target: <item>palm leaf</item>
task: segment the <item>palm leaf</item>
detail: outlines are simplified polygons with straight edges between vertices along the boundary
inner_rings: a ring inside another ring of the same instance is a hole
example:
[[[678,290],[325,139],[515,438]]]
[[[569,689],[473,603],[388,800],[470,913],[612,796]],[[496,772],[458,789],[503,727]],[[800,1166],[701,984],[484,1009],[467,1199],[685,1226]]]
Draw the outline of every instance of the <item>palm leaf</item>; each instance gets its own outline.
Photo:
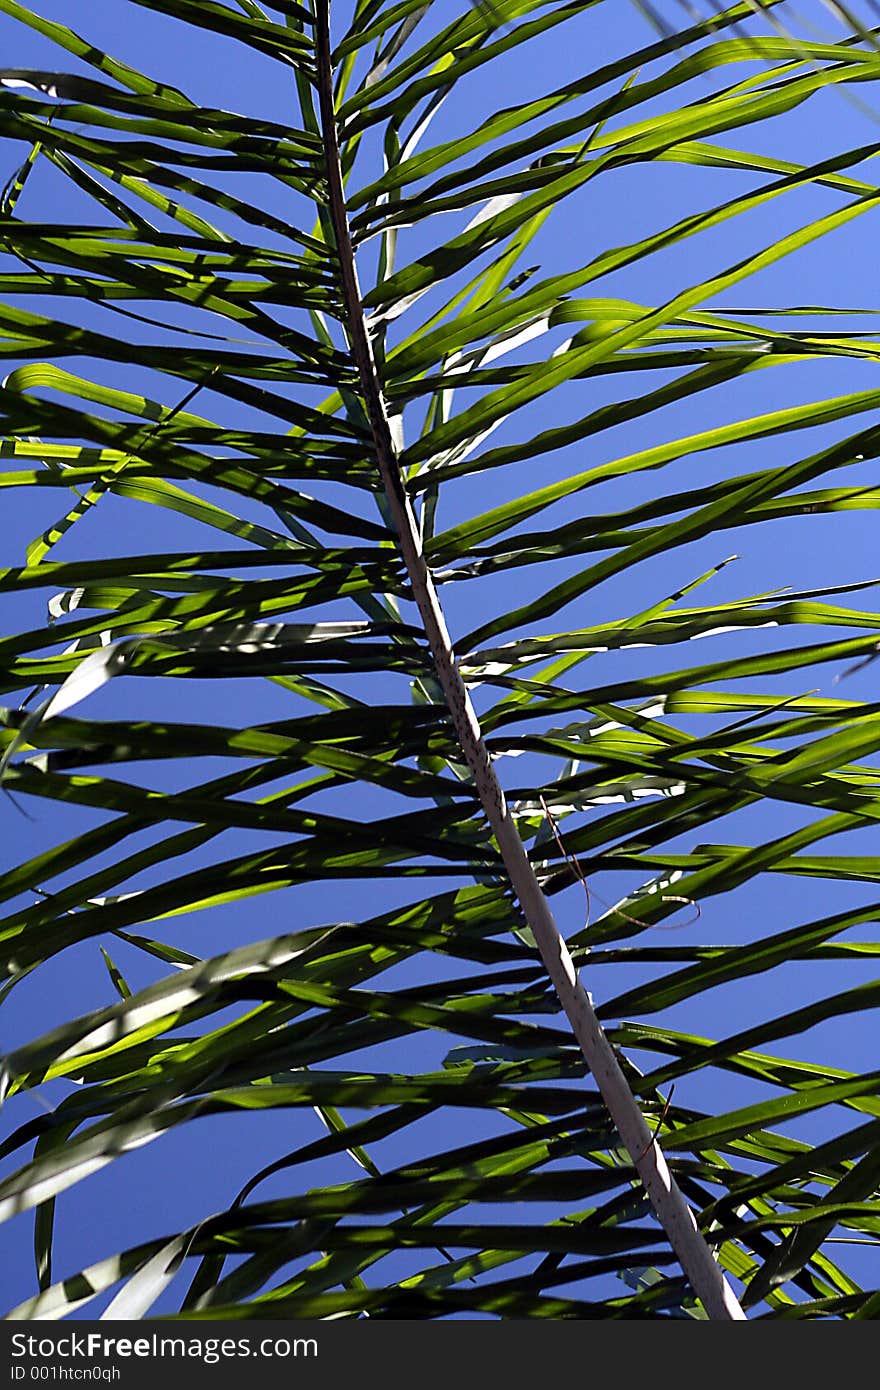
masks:
[[[332,23],[328,4],[129,0],[130,19],[163,43],[229,54],[242,78],[205,101],[13,0],[0,1],[13,67],[0,72],[0,131],[11,157],[0,209],[0,408],[10,516],[0,589],[16,618],[0,645],[2,778],[14,831],[26,809],[29,845],[0,881],[4,1008],[16,1025],[5,1063],[0,1218],[35,1219],[36,1277],[16,1268],[6,1316],[58,1319],[85,1307],[111,1317],[543,1317],[873,1317],[878,1293],[848,1252],[877,1241],[877,1076],[851,1044],[879,1005],[871,928],[878,864],[859,832],[877,822],[878,706],[827,681],[877,654],[874,571],[755,593],[728,561],[728,531],[760,539],[777,523],[814,529],[876,506],[875,306],[760,300],[771,275],[876,215],[875,139],[814,158],[801,123],[816,104],[865,100],[880,75],[875,30],[840,10],[836,33],[795,34],[781,0],[706,8],[681,29],[666,13],[628,14],[634,44],[615,58],[579,41],[608,8],[597,0],[494,0],[491,6],[361,3]],[[134,1149],[159,1166],[178,1127],[202,1165],[219,1123],[248,1136],[273,1123],[273,1149],[223,1173],[223,1198],[180,1224],[152,1212],[135,1239],[108,1215]],[[671,179],[682,171],[709,195],[697,211],[657,205],[619,245],[594,225],[618,178]],[[582,71],[472,119],[471,104],[548,46],[599,55]],[[91,1190],[109,1193],[101,1247],[61,1270],[55,1220]],[[769,884],[806,879],[833,889],[834,910],[766,922]],[[821,1025],[850,1048],[814,1062],[802,1036]],[[743,916],[722,942],[717,917],[760,902],[758,930]],[[801,162],[764,139],[776,127],[800,135]],[[62,968],[77,982],[56,1009],[43,988]],[[692,919],[679,937],[656,934],[676,913]],[[553,243],[553,225],[582,226],[591,234]]]

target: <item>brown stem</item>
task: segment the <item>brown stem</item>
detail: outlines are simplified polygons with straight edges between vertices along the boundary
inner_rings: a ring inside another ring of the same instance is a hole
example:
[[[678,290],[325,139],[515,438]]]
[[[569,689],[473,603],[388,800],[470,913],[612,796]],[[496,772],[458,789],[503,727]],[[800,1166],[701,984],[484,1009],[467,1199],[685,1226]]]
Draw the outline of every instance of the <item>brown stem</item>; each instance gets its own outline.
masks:
[[[694,1291],[711,1319],[740,1320],[745,1316],[719,1265],[699,1232],[693,1214],[680,1191],[628,1085],[613,1050],[597,1018],[533,870],[492,765],[470,697],[457,666],[445,620],[422,548],[415,517],[401,475],[362,306],[342,181],[334,105],[329,25],[329,0],[316,0],[316,33],[319,103],[329,191],[329,206],[341,276],[350,349],[358,369],[361,390],[374,441],[377,462],[412,590],[463,753],[473,774],[476,788],[524,915],[534,935],[543,963],[614,1123]]]

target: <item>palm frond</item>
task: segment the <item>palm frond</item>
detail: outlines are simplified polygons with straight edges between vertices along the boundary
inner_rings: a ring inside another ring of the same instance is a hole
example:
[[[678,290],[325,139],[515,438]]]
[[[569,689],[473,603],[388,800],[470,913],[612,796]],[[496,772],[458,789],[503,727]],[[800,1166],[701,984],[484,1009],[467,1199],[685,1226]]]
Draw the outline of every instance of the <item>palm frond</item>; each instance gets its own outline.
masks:
[[[878,821],[878,703],[833,678],[877,654],[876,574],[869,562],[831,564],[829,538],[877,507],[876,303],[799,294],[798,266],[824,246],[852,248],[879,206],[876,136],[842,126],[840,148],[815,150],[807,120],[841,95],[868,106],[880,73],[876,18],[834,6],[835,32],[807,32],[783,2],[651,7],[658,34],[631,8],[615,47],[599,0],[496,0],[475,6],[362,0],[331,22],[327,3],[129,0],[132,34],[163,60],[155,76],[15,0],[0,0],[9,67],[0,73],[2,439],[9,519],[0,588],[14,619],[0,645],[0,753],[14,861],[0,880],[5,1116],[0,1219],[34,1220],[36,1274],[14,1269],[7,1318],[138,1317],[594,1317],[874,1317],[877,1276],[850,1252],[877,1242],[877,1073],[858,1041],[878,1005],[875,885],[880,865],[861,832]],[[132,1163],[166,1164],[171,1152],[210,1172],[203,1202],[183,1219],[151,1210],[136,1233],[110,1213]],[[102,1193],[102,1227],[71,1267],[54,1234],[59,1213]],[[175,47],[234,63],[237,84],[174,61]],[[212,1134],[240,1135],[228,1165],[214,1163]],[[765,557],[791,552],[784,592]],[[543,87],[534,54],[560,55]]]

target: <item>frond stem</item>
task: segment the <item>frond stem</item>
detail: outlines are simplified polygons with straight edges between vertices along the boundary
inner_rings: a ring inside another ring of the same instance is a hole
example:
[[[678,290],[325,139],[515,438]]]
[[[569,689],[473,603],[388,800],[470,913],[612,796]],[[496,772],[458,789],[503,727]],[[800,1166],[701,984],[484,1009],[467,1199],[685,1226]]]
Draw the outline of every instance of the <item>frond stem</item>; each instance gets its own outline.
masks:
[[[329,206],[343,290],[348,337],[375,446],[377,462],[412,589],[460,744],[525,918],[534,935],[543,963],[612,1119],[691,1286],[711,1319],[740,1321],[746,1317],[720,1267],[710,1251],[627,1082],[614,1051],[597,1018],[532,867],[491,762],[472,703],[459,670],[433,580],[421,546],[418,528],[399,465],[362,305],[344,195],[334,103],[330,39],[329,0],[316,0],[316,29],[318,93],[329,193]]]

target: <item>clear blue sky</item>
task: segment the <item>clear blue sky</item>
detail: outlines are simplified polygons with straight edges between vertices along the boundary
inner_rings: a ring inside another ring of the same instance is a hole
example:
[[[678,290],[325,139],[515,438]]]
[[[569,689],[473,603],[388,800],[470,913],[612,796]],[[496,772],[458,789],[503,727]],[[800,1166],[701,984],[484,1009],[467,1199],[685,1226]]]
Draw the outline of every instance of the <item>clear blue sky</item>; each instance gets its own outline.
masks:
[[[320,1127],[317,1118],[307,1113],[250,1115],[246,1123],[214,1119],[171,1134],[78,1185],[59,1206],[57,1268],[68,1272],[148,1235],[166,1231],[225,1207],[251,1172]],[[629,571],[553,622],[559,627],[585,625],[639,610],[737,552],[742,557],[703,589],[697,602],[791,587],[798,590],[880,577],[874,512],[854,512],[726,532]],[[38,13],[71,24],[100,47],[206,103],[283,122],[297,119],[289,82],[278,66],[123,0],[33,0]],[[659,163],[617,172],[583,188],[547,225],[527,258],[549,270],[582,264],[604,247],[629,242],[680,215],[755,185],[753,175]],[[473,127],[493,110],[554,86],[651,39],[653,33],[634,5],[610,0],[492,70],[465,81],[435,121],[432,142]],[[808,367],[763,372],[540,461],[541,482],[658,442],[746,415],[873,385],[875,366],[823,359]],[[591,292],[652,305],[836,204],[835,194],[805,189],[599,281]],[[877,215],[872,213],[711,303],[713,308],[805,304],[876,308]],[[428,881],[392,886],[350,883],[286,893],[183,920],[173,939],[200,955],[298,925],[365,916],[431,889]],[[668,930],[669,941],[732,942],[872,899],[871,886],[766,876],[704,906],[701,921]],[[95,941],[59,956],[12,994],[0,1011],[0,1045],[6,1050],[68,1016],[111,1002],[111,989]],[[573,499],[541,518],[548,530],[575,506],[604,511],[764,464],[802,456],[847,432],[836,424],[810,433],[741,446],[734,457],[713,453],[685,459],[659,474],[638,474],[603,486],[600,500]],[[880,99],[863,87],[861,107],[832,90],[777,123],[737,132],[729,143],[802,161],[880,138]],[[782,1006],[830,984],[793,965],[780,975],[702,996],[657,1021],[715,1035],[733,1030]],[[163,512],[107,500],[64,548],[63,556],[170,548],[202,541],[195,526]],[[79,809],[28,805],[29,820],[7,800],[1,807],[4,857],[9,865],[101,818]],[[442,593],[453,633],[467,631],[500,606],[510,606],[513,581],[529,595],[540,578],[524,570],[483,585],[451,585]],[[6,1308],[31,1292],[31,1217],[28,1213],[0,1229],[0,1306]],[[797,1053],[851,1069],[876,1066],[874,1038],[837,1024],[799,1039]],[[524,488],[538,465],[532,461],[487,479],[466,480],[444,502],[444,525]],[[76,206],[67,183],[46,166],[28,184],[23,216],[61,221],[94,216],[93,205]],[[4,528],[2,565],[20,563],[25,543],[56,517],[58,498],[23,495]],[[714,842],[761,841],[803,821],[797,809],[776,806],[734,816],[711,830]],[[57,53],[36,35],[0,15],[0,50],[5,68],[54,68]],[[681,652],[653,648],[595,656],[589,680],[680,666]],[[574,415],[634,389],[631,378],[600,377],[570,385],[560,400]],[[161,708],[179,718],[220,718],[215,691],[180,681]],[[156,709],[156,682],[129,682],[95,696],[89,712]],[[240,708],[224,710],[224,723],[282,716],[279,691],[257,694],[252,681],[239,689]],[[2,600],[8,631],[42,622],[42,596]],[[636,883],[632,876],[596,876],[594,914]],[[714,659],[761,648],[761,633],[715,639]],[[573,889],[558,900],[561,926],[571,932],[583,923],[583,898]],[[585,979],[598,1001],[640,975],[619,967],[611,985],[598,971]],[[870,667],[850,680],[846,695],[870,699],[880,668]],[[821,4],[806,0],[797,12],[836,35],[835,22]],[[834,694],[832,668],[804,674],[802,689]],[[23,145],[0,144],[0,184],[21,161]],[[120,956],[119,964],[135,985],[152,978],[148,961]],[[321,1171],[321,1182],[357,1176],[344,1156]],[[834,841],[836,847],[870,853],[866,832]],[[841,986],[857,983],[857,966],[829,963]],[[876,463],[851,469],[853,481],[876,484]],[[512,785],[527,780],[528,759],[520,759],[505,774]],[[466,1139],[468,1121],[459,1115],[460,1131],[444,1131],[446,1145]],[[111,384],[132,384],[103,364],[90,364]],[[675,25],[685,11],[671,0],[657,2]],[[537,430],[552,423],[543,405],[528,418]],[[729,1103],[754,1091],[731,1079]],[[805,640],[803,631],[772,635],[775,644]],[[711,1105],[714,1099],[695,1082],[690,1099]],[[501,427],[493,444],[521,431],[520,425]],[[701,78],[689,86],[693,100],[710,88]],[[266,1185],[264,1196],[285,1190],[284,1178]],[[35,1101],[23,1098],[15,1103],[18,1120]],[[425,1054],[437,1058],[437,1038],[425,1039]],[[452,14],[452,0],[435,0],[439,12]],[[877,607],[871,590],[855,606]]]

